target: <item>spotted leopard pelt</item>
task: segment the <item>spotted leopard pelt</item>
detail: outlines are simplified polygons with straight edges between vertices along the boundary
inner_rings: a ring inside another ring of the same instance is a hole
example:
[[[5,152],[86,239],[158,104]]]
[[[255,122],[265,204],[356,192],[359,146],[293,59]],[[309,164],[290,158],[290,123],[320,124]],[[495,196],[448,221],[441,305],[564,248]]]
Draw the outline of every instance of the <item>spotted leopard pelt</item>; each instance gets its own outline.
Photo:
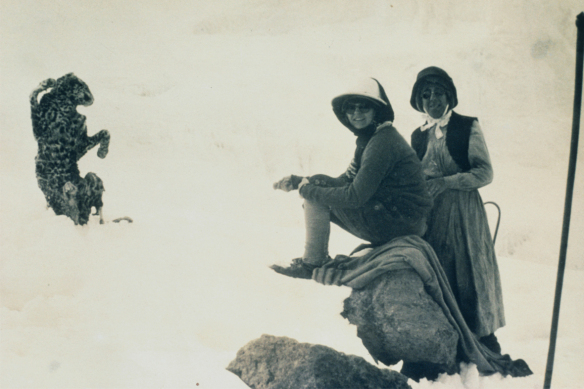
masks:
[[[93,206],[100,217],[100,222],[103,223],[102,210],[102,195],[104,188],[102,180],[94,173],[87,173],[85,177],[81,177],[77,163],[89,150],[99,144],[97,155],[104,159],[108,152],[110,136],[108,130],[102,130],[92,136],[88,136],[85,116],[78,113],[76,109],[77,105],[90,106],[93,102],[93,97],[87,85],[73,74],[70,73],[56,80],[50,78],[42,82],[32,93],[30,97],[32,123],[34,136],[38,144],[38,152],[36,158],[36,175],[39,186],[45,196],[48,206],[52,208],[57,215],[67,215],[77,224],[87,224]],[[51,89],[42,96],[39,104],[37,95]]]

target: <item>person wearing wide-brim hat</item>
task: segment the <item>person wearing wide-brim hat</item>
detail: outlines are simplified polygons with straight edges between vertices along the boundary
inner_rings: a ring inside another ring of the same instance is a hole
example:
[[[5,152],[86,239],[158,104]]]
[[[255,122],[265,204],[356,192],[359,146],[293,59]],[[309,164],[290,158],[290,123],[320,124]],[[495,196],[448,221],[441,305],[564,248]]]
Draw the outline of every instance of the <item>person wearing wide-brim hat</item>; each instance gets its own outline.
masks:
[[[271,266],[277,272],[291,277],[311,279],[314,269],[329,261],[328,245],[331,221],[356,236],[374,245],[381,245],[396,237],[406,235],[422,235],[426,228],[425,218],[431,207],[432,202],[426,186],[420,163],[414,151],[392,125],[394,114],[385,90],[377,80],[370,78],[332,100],[333,112],[341,123],[356,135],[356,149],[349,167],[341,176],[334,178],[324,175],[315,175],[310,177],[288,176],[275,183],[273,188],[288,191],[297,189],[304,200],[304,210],[306,226],[306,237],[304,255],[293,260],[289,267]]]
[[[494,332],[505,324],[501,284],[493,243],[482,199],[477,190],[493,181],[493,172],[489,154],[478,119],[460,115],[452,110],[458,105],[457,91],[451,78],[444,70],[437,67],[428,67],[419,73],[413,87],[410,102],[414,109],[424,114],[425,123],[411,134],[411,144],[421,161],[428,186],[434,200],[434,205],[428,218],[428,229],[424,237],[434,249],[442,264],[461,311],[469,327],[486,346],[498,353],[501,349]]]

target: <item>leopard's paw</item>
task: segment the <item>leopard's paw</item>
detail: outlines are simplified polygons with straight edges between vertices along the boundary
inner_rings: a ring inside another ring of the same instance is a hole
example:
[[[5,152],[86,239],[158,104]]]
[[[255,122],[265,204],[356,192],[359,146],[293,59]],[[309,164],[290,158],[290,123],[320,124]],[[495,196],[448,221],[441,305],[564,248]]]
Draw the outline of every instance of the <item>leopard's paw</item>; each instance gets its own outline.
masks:
[[[108,145],[105,145],[101,144],[97,152],[97,156],[102,159],[106,157],[108,153],[109,150]]]

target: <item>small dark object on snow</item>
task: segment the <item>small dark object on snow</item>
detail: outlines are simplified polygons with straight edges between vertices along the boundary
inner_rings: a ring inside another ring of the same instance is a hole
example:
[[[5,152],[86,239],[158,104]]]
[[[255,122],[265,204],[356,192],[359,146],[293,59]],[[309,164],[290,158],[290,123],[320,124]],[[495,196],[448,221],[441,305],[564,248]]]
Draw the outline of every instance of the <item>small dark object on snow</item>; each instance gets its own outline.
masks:
[[[122,221],[127,221],[129,223],[133,223],[133,219],[132,219],[129,217],[121,217],[113,220],[113,222],[118,223],[120,223]]]
[[[314,389],[412,389],[407,383],[407,378],[399,373],[388,369],[380,369],[370,364],[360,357],[344,354],[324,346],[298,342],[290,338],[267,335],[263,335],[258,339],[250,342],[238,351],[235,359],[228,365],[227,370],[235,374],[248,386],[255,389],[286,389],[291,388]]]

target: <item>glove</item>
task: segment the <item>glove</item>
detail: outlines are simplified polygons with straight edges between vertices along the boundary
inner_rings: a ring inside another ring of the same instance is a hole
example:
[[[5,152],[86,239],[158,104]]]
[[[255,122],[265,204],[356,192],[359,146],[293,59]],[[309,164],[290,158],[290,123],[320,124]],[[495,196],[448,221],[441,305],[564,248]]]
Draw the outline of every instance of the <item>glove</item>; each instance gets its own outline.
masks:
[[[303,178],[303,177],[292,175],[291,175],[281,179],[281,180],[273,184],[273,189],[278,189],[287,192],[298,189],[298,187]]]

